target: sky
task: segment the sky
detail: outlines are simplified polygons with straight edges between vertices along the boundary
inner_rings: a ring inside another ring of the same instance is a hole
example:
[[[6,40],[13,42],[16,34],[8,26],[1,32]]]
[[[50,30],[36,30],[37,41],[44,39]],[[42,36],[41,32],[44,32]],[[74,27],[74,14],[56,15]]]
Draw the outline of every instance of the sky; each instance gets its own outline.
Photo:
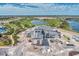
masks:
[[[37,3],[39,4],[35,3],[0,3],[0,15],[27,15],[25,16],[30,15],[79,15],[79,3]]]

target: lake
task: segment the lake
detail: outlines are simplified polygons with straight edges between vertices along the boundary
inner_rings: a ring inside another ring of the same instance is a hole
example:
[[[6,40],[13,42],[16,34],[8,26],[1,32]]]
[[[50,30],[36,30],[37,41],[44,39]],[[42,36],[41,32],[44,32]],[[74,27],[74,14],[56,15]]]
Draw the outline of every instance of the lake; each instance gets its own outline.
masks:
[[[74,19],[70,19],[66,21],[68,22],[71,29],[76,32],[79,32],[79,22],[78,22]],[[42,20],[32,20],[32,24],[37,25],[44,25],[48,23],[46,22],[45,22]]]
[[[71,29],[77,32],[79,32],[79,22],[74,19],[70,20],[68,20],[69,25]]]
[[[42,20],[33,20],[31,21],[33,25],[44,25],[48,23]]]

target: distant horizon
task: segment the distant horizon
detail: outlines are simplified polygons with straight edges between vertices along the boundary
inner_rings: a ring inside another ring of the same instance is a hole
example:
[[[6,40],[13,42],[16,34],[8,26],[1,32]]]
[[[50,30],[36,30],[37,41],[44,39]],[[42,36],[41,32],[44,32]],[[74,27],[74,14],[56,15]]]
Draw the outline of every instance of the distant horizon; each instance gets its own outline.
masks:
[[[69,17],[79,17],[79,15],[0,15],[0,17],[11,17],[9,16],[18,17],[61,17],[63,16],[66,17],[64,16]]]
[[[49,16],[60,15],[58,16],[62,15],[60,16],[65,15],[72,16],[70,15],[74,16],[78,16],[79,14],[79,3],[38,3],[40,4],[36,3],[0,3],[0,16],[8,16],[6,15],[10,16],[8,15],[13,16],[36,16],[34,15],[38,16],[42,16],[40,15],[44,16],[47,15]]]

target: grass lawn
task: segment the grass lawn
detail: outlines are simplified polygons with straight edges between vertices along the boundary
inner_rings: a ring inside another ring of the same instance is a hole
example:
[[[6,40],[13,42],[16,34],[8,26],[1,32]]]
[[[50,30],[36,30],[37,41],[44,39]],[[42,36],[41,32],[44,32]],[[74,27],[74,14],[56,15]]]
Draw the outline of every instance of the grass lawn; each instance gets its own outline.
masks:
[[[4,26],[8,28],[8,32],[4,35],[8,36],[6,35],[12,35],[12,39],[13,37],[15,44],[14,42],[14,46],[18,41],[17,40],[19,37],[16,35],[20,32],[22,32],[22,31],[27,29],[28,28],[33,27],[33,26],[30,19],[22,19],[14,21],[13,21],[9,23],[4,25]],[[4,44],[4,42],[1,42],[0,41],[0,45],[9,45],[8,44],[8,42],[5,42],[6,43]]]
[[[42,26],[40,25],[34,25],[30,22],[34,19],[32,18],[25,18],[18,20],[10,22],[10,23],[3,25],[6,26],[8,29],[8,33],[7,31],[6,35],[12,35],[13,38],[15,42],[14,44],[18,42],[17,39],[18,39],[17,35],[18,33],[23,31],[27,29],[28,28],[30,28],[36,26]],[[47,24],[44,24],[52,27],[60,27],[66,29],[64,28],[68,28],[68,27],[67,23],[66,23],[59,19],[43,19],[45,20],[41,20],[47,22]],[[64,24],[63,25],[63,26],[60,25]],[[1,42],[0,43],[1,44],[3,45]],[[38,18],[38,20],[39,20],[39,19]]]

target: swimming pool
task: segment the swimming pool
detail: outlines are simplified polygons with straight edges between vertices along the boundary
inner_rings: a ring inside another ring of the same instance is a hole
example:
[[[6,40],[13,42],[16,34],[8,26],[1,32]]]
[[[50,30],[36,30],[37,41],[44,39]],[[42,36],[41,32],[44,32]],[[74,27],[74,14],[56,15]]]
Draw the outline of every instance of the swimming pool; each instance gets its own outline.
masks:
[[[5,33],[6,33],[7,29],[4,27],[0,26],[0,34]]]

